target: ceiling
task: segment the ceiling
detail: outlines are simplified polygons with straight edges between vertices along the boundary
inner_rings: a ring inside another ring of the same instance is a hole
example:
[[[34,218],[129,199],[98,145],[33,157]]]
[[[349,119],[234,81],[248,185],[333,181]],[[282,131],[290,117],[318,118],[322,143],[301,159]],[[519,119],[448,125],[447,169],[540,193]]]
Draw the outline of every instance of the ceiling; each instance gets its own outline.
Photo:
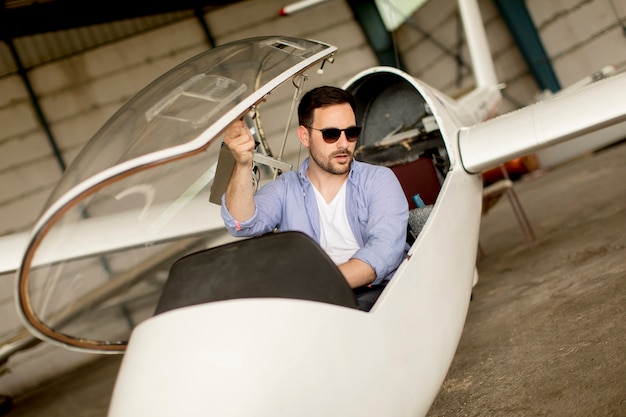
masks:
[[[97,24],[184,10],[205,10],[237,2],[222,0],[108,0],[104,1],[76,0],[4,0],[0,9],[0,35],[2,40],[8,40],[42,33],[93,25]]]

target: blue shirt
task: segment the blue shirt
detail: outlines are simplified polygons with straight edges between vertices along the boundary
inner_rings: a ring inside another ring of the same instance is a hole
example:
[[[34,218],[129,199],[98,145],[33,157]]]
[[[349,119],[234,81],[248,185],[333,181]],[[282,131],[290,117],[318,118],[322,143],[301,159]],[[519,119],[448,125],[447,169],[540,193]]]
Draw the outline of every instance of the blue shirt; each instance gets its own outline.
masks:
[[[359,248],[352,257],[364,261],[374,269],[376,277],[372,284],[378,284],[390,278],[398,267],[408,250],[406,239],[408,216],[408,204],[398,179],[389,168],[365,163],[353,160],[346,185],[346,210],[349,223]],[[238,237],[258,236],[273,231],[299,231],[305,233],[319,243],[321,230],[318,208],[313,187],[306,174],[309,164],[308,157],[302,164],[298,172],[290,171],[282,174],[275,180],[261,187],[254,196],[256,208],[252,218],[238,224],[226,208],[225,196],[222,197],[221,214],[227,228],[232,235]]]

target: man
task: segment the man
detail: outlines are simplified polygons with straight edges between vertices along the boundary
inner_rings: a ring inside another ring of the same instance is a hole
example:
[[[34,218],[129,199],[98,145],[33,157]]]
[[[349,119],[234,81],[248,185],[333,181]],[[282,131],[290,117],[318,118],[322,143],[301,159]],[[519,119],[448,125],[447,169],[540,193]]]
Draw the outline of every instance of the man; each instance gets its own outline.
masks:
[[[298,107],[299,126],[297,132],[301,144],[308,149],[309,156],[302,164],[298,172],[287,172],[255,192],[251,174],[255,141],[243,121],[234,122],[226,131],[223,141],[232,153],[236,162],[222,202],[222,216],[227,227],[234,236],[251,236],[264,234],[276,229],[280,231],[301,231],[316,240],[335,263],[349,284],[354,289],[362,309],[369,310],[387,282],[392,276],[406,253],[406,236],[408,216],[408,204],[398,180],[389,168],[362,163],[352,159],[361,128],[356,126],[355,101],[350,93],[340,88],[325,86],[312,89],[303,96]]]

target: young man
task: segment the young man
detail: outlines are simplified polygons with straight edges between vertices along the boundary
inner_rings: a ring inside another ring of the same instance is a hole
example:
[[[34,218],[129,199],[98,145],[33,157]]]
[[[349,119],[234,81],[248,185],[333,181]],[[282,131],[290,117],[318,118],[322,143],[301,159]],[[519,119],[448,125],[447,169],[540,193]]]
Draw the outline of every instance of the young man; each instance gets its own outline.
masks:
[[[223,140],[234,156],[236,163],[223,199],[222,216],[227,227],[234,236],[252,236],[264,234],[276,229],[280,231],[301,231],[316,240],[335,263],[357,296],[362,309],[368,310],[402,261],[407,249],[406,238],[408,215],[408,204],[398,180],[389,168],[362,163],[353,159],[357,139],[361,129],[356,124],[354,97],[348,92],[336,87],[325,86],[312,89],[303,96],[298,107],[299,126],[297,132],[300,141],[308,150],[309,156],[302,164],[298,172],[285,172],[274,181],[262,187],[255,193],[251,175],[255,142],[247,126],[241,121],[233,123],[226,132]]]

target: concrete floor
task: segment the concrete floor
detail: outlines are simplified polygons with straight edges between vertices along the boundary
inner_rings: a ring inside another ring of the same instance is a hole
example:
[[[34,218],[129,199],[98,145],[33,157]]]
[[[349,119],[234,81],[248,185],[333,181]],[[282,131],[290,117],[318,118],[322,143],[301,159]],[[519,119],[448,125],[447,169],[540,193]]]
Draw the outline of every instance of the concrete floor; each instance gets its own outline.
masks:
[[[538,176],[517,181],[516,189],[537,236],[534,247],[528,247],[507,200],[502,198],[483,218],[480,241],[484,253],[478,262],[480,280],[475,289],[461,341],[445,382],[428,415],[432,417],[451,416],[626,416],[626,141],[622,143],[581,158]],[[121,356],[107,356],[71,374],[63,375],[34,391],[14,400],[9,417],[59,416],[96,417],[105,416]]]

